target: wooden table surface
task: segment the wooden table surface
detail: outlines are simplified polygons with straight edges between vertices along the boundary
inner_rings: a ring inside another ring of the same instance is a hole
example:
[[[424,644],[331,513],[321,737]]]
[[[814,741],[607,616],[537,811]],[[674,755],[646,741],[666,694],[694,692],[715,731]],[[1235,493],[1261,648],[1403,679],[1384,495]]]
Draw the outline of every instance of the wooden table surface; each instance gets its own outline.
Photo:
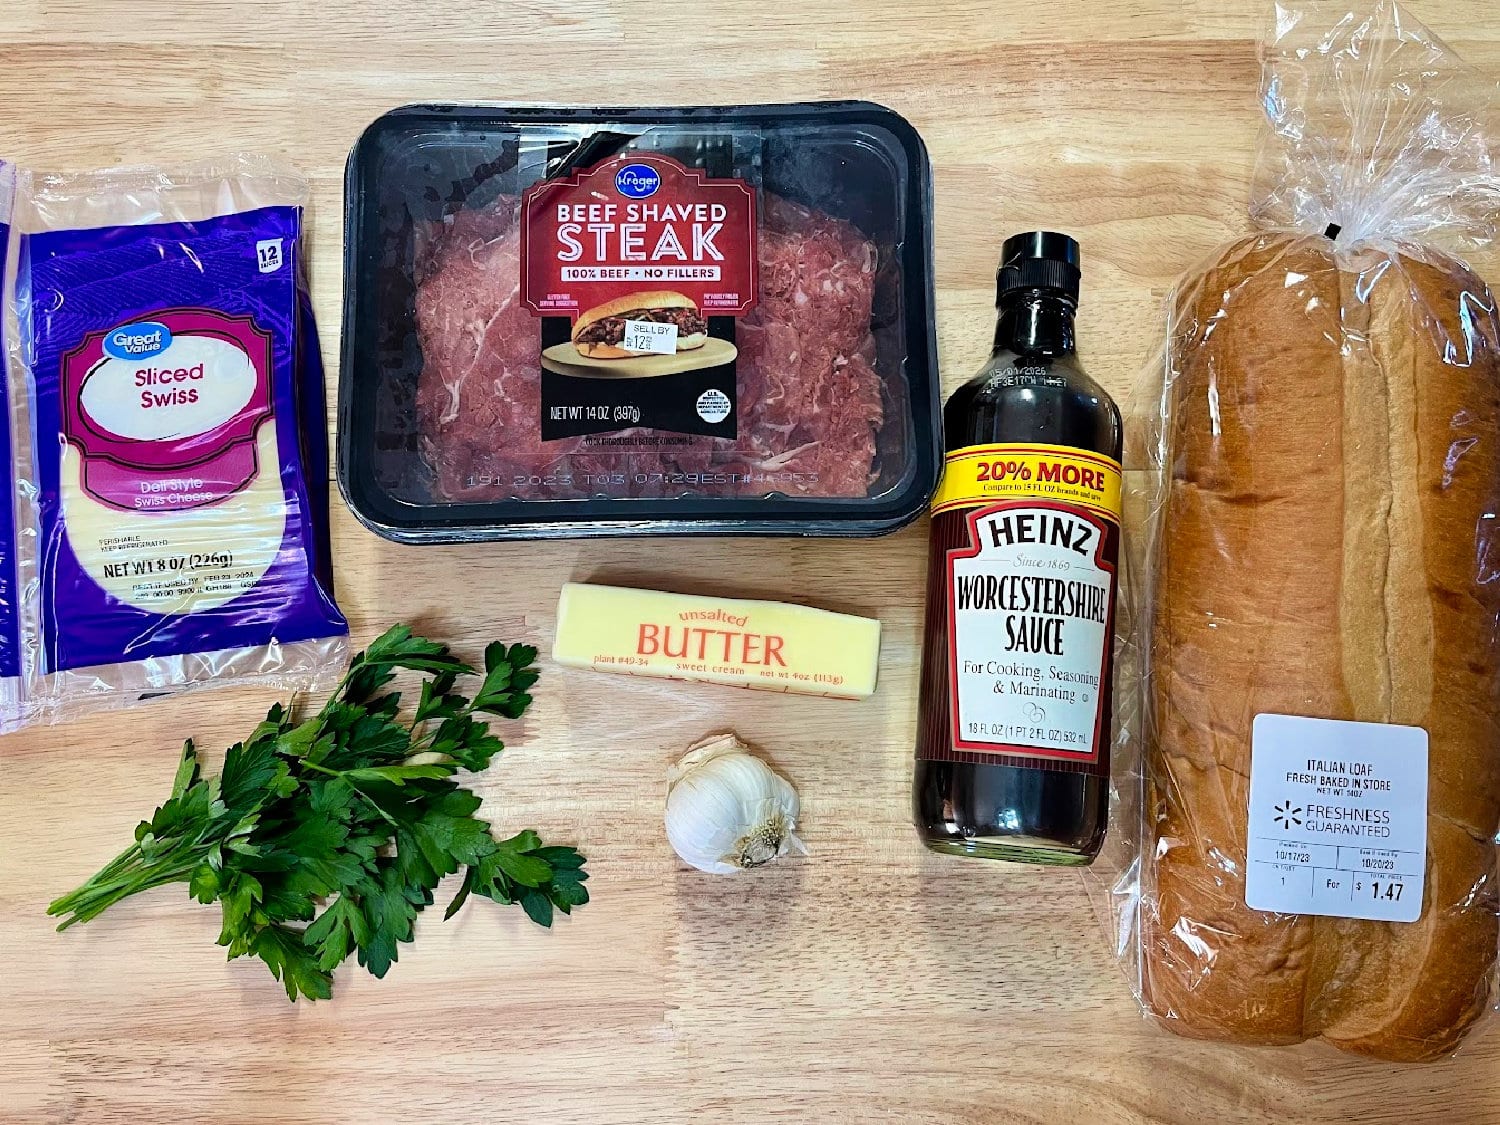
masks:
[[[401,619],[474,654],[491,637],[550,643],[558,586],[570,576],[693,588],[708,574],[756,596],[826,596],[884,621],[881,690],[865,703],[800,699],[547,669],[534,711],[480,788],[499,830],[532,826],[589,852],[594,902],[548,934],[513,911],[480,903],[447,924],[430,914],[385,981],[343,970],[330,1003],[291,1005],[258,962],[227,963],[214,943],[218,915],[172,888],[145,896],[74,932],[54,934],[42,909],[115,853],[166,791],[183,736],[220,748],[247,731],[270,697],[231,689],[4,739],[0,762],[0,1121],[129,1123],[864,1120],[949,1122],[1500,1121],[1500,1032],[1480,1036],[1457,1060],[1415,1070],[1358,1061],[1318,1047],[1253,1051],[1181,1041],[1142,1021],[1078,874],[936,857],[919,847],[907,818],[925,540],[923,525],[873,542],[597,541],[413,549],[379,541],[336,503],[333,531],[340,599],[360,640]],[[1255,39],[1267,6],[1242,0],[1064,0],[1028,5],[949,0],[823,0],[782,4],[333,0],[5,0],[0,6],[0,154],[40,169],[183,161],[228,149],[263,150],[292,160],[315,182],[311,270],[330,364],[339,332],[342,163],[359,130],[388,107],[420,100],[666,104],[865,96],[895,107],[923,131],[935,162],[939,336],[948,387],[982,361],[990,332],[993,259],[1004,235],[1043,224],[1077,234],[1085,252],[1084,360],[1123,399],[1161,333],[1160,302],[1174,276],[1243,229],[1257,116]],[[809,859],[736,878],[704,877],[677,864],[661,832],[665,766],[692,740],[727,726],[764,748],[801,789]],[[1500,16],[1472,0],[1423,0],[1416,12],[1500,79]]]

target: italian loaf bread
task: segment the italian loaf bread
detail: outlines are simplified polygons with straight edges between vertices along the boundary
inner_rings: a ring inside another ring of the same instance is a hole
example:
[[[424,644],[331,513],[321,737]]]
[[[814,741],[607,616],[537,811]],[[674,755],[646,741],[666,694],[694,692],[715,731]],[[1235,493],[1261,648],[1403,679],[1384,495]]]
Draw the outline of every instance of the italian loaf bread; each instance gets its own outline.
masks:
[[[1497,949],[1496,837],[1500,798],[1500,328],[1487,286],[1462,264],[1430,251],[1335,250],[1327,239],[1260,234],[1233,245],[1175,297],[1167,484],[1156,561],[1150,656],[1152,729],[1147,765],[1142,987],[1148,1007],[1182,1035],[1271,1044],[1321,1037],[1339,1048],[1391,1060],[1427,1060],[1450,1052],[1490,1002]],[[1429,733],[1427,874],[1421,917],[1412,924],[1266,913],[1245,906],[1245,875],[1252,720],[1260,712],[1421,726]]]

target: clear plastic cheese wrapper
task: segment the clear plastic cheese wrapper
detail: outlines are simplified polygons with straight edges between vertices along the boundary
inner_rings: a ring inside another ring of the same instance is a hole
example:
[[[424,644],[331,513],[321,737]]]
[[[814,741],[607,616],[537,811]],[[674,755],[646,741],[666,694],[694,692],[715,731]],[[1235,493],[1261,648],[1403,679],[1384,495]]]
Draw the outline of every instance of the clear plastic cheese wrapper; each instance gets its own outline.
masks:
[[[21,649],[16,561],[15,509],[16,485],[11,455],[11,439],[8,425],[0,424],[0,534],[0,734],[20,726],[24,717],[20,689]],[[0,159],[0,295],[8,291],[14,258],[11,217],[17,176],[15,167]],[[16,328],[5,302],[0,301],[0,399],[6,394],[8,375],[5,362],[7,340],[15,338]]]
[[[1500,816],[1500,329],[1492,290],[1468,263],[1492,237],[1500,196],[1487,85],[1395,4],[1344,11],[1279,6],[1265,49],[1261,95],[1268,121],[1251,210],[1256,228],[1186,275],[1168,299],[1165,354],[1145,390],[1134,435],[1137,490],[1117,743],[1116,837],[1103,865],[1116,940],[1146,1010],[1178,1034],[1246,1043],[1287,1044],[1314,1039],[1377,1058],[1417,1062],[1450,1054],[1496,999],[1497,838]]]
[[[414,106],[376,120],[354,148],[348,165],[344,361],[340,401],[340,482],[354,512],[376,532],[404,541],[645,533],[874,535],[896,528],[924,511],[938,473],[936,353],[932,309],[930,170],[920,137],[898,114],[866,103],[623,109]]]
[[[13,296],[17,334],[8,396],[20,497],[17,507],[24,705],[32,717],[51,720],[208,683],[259,681],[287,688],[318,686],[337,674],[346,656],[347,625],[333,601],[327,525],[328,466],[321,359],[305,285],[301,238],[306,187],[300,179],[257,159],[239,158],[174,174],[135,168],[68,176],[22,175],[16,201],[18,247]]]

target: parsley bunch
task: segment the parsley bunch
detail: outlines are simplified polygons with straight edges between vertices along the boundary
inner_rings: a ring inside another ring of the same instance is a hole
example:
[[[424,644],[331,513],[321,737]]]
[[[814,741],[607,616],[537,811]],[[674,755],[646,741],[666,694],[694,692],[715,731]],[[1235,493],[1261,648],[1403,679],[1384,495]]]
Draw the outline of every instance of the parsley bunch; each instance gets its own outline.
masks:
[[[58,929],[88,921],[123,899],[154,887],[185,881],[197,902],[219,902],[223,922],[219,940],[232,959],[248,954],[262,959],[292,999],[330,997],[333,970],[352,953],[375,977],[384,977],[443,877],[463,871],[462,885],[445,916],[450,918],[473,894],[520,907],[542,926],[588,901],[584,857],[571,847],[543,846],[534,830],[498,842],[475,813],[482,800],[452,779],[459,769],[482,772],[504,745],[475,714],[519,718],[532,701],[527,691],[537,680],[534,647],[493,643],[486,650],[482,684],[471,700],[455,690],[461,679],[479,674],[439,645],[398,624],[355,657],[339,687],[320,712],[301,721],[292,709],[276,704],[248,739],[227,749],[219,777],[204,779],[193,741],[187,741],[169,799],[136,828],[135,843],[82,886],[50,905],[48,914],[66,916]],[[385,690],[401,669],[426,675],[412,720],[402,720],[400,694]]]

